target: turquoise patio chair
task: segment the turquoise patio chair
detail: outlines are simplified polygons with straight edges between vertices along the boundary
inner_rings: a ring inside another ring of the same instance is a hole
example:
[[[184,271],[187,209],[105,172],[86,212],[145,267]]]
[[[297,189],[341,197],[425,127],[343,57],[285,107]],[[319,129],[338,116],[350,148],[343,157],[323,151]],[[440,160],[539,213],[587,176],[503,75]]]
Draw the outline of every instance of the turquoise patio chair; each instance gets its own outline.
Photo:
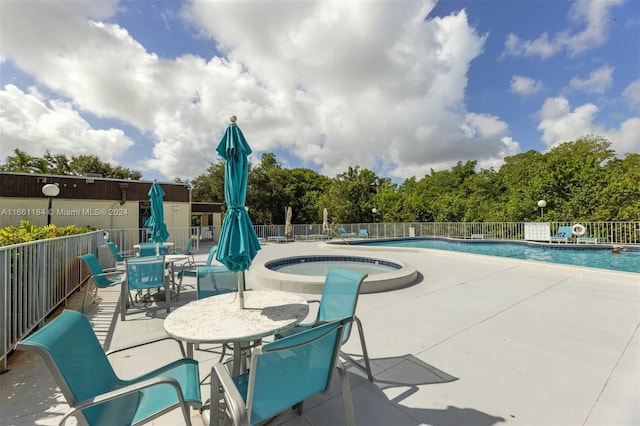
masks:
[[[197,299],[200,299],[230,292],[235,291],[238,285],[238,273],[229,270],[223,265],[215,265],[213,266],[204,266],[198,267],[196,271],[197,277]]]
[[[358,329],[364,362],[364,367],[350,355],[342,351],[339,354],[366,373],[368,378],[373,383],[373,378],[361,321],[355,316],[360,286],[368,274],[359,273],[336,268],[330,270],[326,277],[320,300],[310,300],[309,303],[320,303],[315,320],[310,323],[303,323],[278,334],[275,338],[280,338],[303,331],[335,318],[352,317]],[[343,345],[349,339],[351,331],[351,323],[347,323],[344,328],[342,339]]]
[[[197,268],[204,266],[211,266],[218,248],[218,245],[212,246],[206,259],[204,263],[203,262],[183,263],[181,269],[178,273],[179,285],[180,287],[182,285],[182,281],[185,276],[190,277],[197,277]]]
[[[196,269],[197,281],[197,299],[200,299],[226,293],[236,291],[238,284],[238,273],[229,270],[223,265],[215,265],[211,266],[201,266]],[[226,349],[233,350],[233,347],[229,344],[222,344],[220,362],[225,357]],[[211,252],[215,253],[214,248],[218,246],[214,246]],[[196,348],[200,347],[198,344]]]
[[[129,253],[125,253],[121,252],[115,243],[110,241],[111,242],[107,242],[107,245],[111,251],[117,263],[124,263],[126,258],[130,257],[134,257],[133,255]]]
[[[195,237],[190,237],[187,241],[184,250],[175,250],[173,254],[179,254],[186,255],[188,259],[187,264],[194,264],[195,262],[194,254],[192,250],[193,243],[195,239]]]
[[[116,264],[116,268],[120,269],[125,267],[125,259],[131,257],[135,256],[131,253],[122,253],[114,242],[108,241],[107,246],[114,259]]]
[[[123,283],[121,289],[120,305],[121,309],[121,320],[125,322],[127,311],[137,312],[163,309],[163,306],[158,305],[154,307],[150,306],[150,298],[144,301],[144,306],[140,307],[136,306],[131,296],[131,291],[136,291],[136,301],[142,295],[143,290],[147,290],[147,297],[151,289],[155,289],[164,288],[164,295],[156,293],[154,297],[159,301],[163,298],[167,314],[170,312],[170,303],[171,295],[169,285],[169,278],[165,274],[165,263],[164,256],[158,257],[153,256],[151,257],[145,257],[131,258],[126,260],[126,279]]]
[[[78,257],[83,260],[90,274],[89,280],[94,282],[96,291],[101,288],[105,288],[117,285],[123,283],[124,279],[123,271],[104,271],[95,255],[89,253]],[[85,294],[82,305],[81,311],[84,312],[85,306],[89,291],[90,282],[86,282]]]
[[[551,236],[549,241],[550,243],[555,242],[561,242],[568,243],[569,238],[572,238],[572,227],[570,226],[559,226],[557,232],[554,236]]]
[[[140,257],[156,256],[156,243],[141,243],[139,249]],[[160,242],[158,247],[159,255],[162,256],[168,254],[168,247]]]
[[[359,229],[359,237],[362,238],[367,238],[369,237],[368,230],[366,229]]]
[[[285,338],[261,345],[254,349],[251,356],[251,367],[248,373],[235,377],[231,376],[225,364],[219,363],[213,366],[211,382],[211,424],[218,424],[222,413],[225,419],[230,416],[233,425],[255,425],[293,407],[301,414],[303,401],[311,396],[329,391],[334,373],[337,369],[340,375],[346,421],[347,425],[355,425],[355,420],[350,387],[347,373],[338,356],[343,329],[353,319],[349,318],[336,320]],[[220,400],[224,400],[224,407],[220,407]]]
[[[201,406],[199,378],[199,366],[196,360],[186,358],[182,344],[176,341],[182,353],[181,358],[157,369],[132,379],[122,379],[118,377],[86,317],[77,311],[66,310],[41,329],[17,344],[17,349],[36,353],[41,356],[65,398],[71,409],[61,418],[60,425],[74,415],[80,424],[97,425],[122,425],[143,424],[177,408],[181,408],[185,424],[190,425],[190,405],[197,409]],[[165,337],[110,352],[112,353],[169,339]]]

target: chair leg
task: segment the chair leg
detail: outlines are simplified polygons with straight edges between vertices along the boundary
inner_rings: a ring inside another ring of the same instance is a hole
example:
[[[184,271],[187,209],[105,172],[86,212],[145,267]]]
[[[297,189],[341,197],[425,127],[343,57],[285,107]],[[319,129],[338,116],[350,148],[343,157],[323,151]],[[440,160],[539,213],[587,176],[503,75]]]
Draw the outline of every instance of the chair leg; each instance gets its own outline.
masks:
[[[212,426],[221,424],[220,420],[222,420],[222,424],[226,423],[220,416],[225,414],[220,408],[220,401],[223,395],[221,391],[221,384],[219,379],[216,373],[212,370],[209,375],[211,378],[210,398],[209,417],[209,425]]]
[[[164,280],[165,299],[166,307],[166,312],[170,314],[170,305],[171,293],[169,279],[167,276]]]
[[[89,288],[91,285],[92,279],[89,279],[86,284],[85,293],[85,294],[82,305],[81,312],[84,313],[85,311],[85,307],[86,301],[88,296]]]
[[[347,425],[356,425],[355,418],[353,407],[353,402],[351,393],[351,389],[348,377],[348,374],[342,363],[338,361],[337,367],[340,378],[342,391],[346,422]]]
[[[362,349],[364,362],[364,366],[357,362],[354,358],[342,351],[340,351],[341,356],[342,356],[348,360],[357,367],[366,372],[369,381],[373,382],[374,380],[372,373],[368,352],[366,346],[362,324],[360,320],[354,314],[354,319],[358,328],[358,332]]]

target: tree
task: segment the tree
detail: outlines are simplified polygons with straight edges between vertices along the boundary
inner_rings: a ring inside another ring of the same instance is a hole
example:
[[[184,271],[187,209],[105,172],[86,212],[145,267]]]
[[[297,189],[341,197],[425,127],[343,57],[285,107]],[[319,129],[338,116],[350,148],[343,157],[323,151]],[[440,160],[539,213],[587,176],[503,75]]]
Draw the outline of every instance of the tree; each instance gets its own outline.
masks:
[[[192,180],[192,198],[194,201],[207,202],[224,202],[224,163],[221,159],[215,163],[211,163],[207,169],[205,174],[198,176]]]
[[[0,170],[5,171],[34,173],[39,174],[73,175],[78,176],[88,173],[95,173],[107,178],[138,180],[143,176],[140,172],[117,166],[101,161],[98,156],[88,155],[72,156],[70,161],[64,154],[56,154],[54,155],[47,151],[43,157],[38,157],[32,156],[21,150],[14,149],[15,156],[8,156],[4,165],[0,166]]]
[[[32,173],[38,168],[34,166],[37,161],[36,158],[21,150],[17,148],[13,151],[15,156],[7,156],[6,159],[5,164],[0,166],[0,170],[4,171],[13,172],[21,172]]]

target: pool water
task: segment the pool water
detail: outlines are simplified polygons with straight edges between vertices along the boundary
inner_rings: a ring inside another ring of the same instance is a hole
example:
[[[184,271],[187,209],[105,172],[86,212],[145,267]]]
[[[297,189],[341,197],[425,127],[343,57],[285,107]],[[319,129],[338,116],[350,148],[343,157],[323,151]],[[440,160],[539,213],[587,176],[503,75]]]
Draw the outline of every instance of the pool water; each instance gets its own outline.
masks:
[[[299,275],[320,276],[326,276],[331,269],[338,268],[346,269],[355,272],[371,274],[384,273],[396,270],[393,268],[379,264],[350,261],[309,261],[279,266],[272,269],[279,272]]]
[[[633,248],[628,248],[625,252],[614,254],[610,248],[599,248],[562,244],[551,246],[544,246],[525,243],[491,242],[463,241],[455,241],[431,238],[427,239],[419,239],[413,238],[401,240],[369,241],[361,243],[362,245],[425,248],[462,252],[545,262],[604,269],[619,271],[640,273],[640,250]]]

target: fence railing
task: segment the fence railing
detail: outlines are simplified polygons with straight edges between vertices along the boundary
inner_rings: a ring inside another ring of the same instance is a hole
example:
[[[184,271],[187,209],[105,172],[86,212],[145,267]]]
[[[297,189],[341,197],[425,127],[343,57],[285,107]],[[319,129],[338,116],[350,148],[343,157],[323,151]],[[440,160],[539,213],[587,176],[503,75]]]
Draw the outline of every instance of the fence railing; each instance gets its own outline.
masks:
[[[333,239],[340,236],[335,230],[340,227],[345,229],[349,233],[359,235],[361,229],[365,229],[369,238],[433,237],[462,238],[471,238],[475,235],[481,235],[486,239],[509,240],[524,240],[526,222],[436,222],[392,223],[377,223],[331,224],[332,231],[328,233]],[[585,229],[584,236],[597,238],[598,243],[627,245],[640,244],[640,220],[631,222],[579,222]],[[323,233],[322,224],[294,224],[292,239],[306,239]],[[256,231],[259,237],[267,239],[274,236],[284,236],[285,225],[255,225]],[[573,226],[577,222],[549,222],[550,235],[555,235],[560,226]]]
[[[106,236],[123,250],[132,250],[135,244],[149,240],[146,228],[135,229],[113,229],[80,235],[38,241],[29,243],[0,247],[0,353],[1,358],[0,371],[5,371],[8,355],[18,341],[44,323],[45,318],[58,307],[65,303],[70,295],[77,290],[88,274],[77,258],[83,253],[108,254],[109,250],[100,250]],[[369,238],[431,237],[469,238],[473,235],[481,235],[487,239],[510,240],[524,240],[525,222],[483,223],[378,223],[332,224],[329,236],[339,238],[336,228],[340,227],[358,236],[361,229],[366,229]],[[640,221],[628,222],[582,222],[586,236],[597,238],[598,244],[640,245]],[[196,237],[195,249],[198,253],[201,240],[217,240],[217,233],[210,227],[169,228],[170,238],[176,248],[183,248],[189,238]],[[292,238],[306,240],[323,234],[322,224],[294,224]],[[258,237],[284,236],[285,225],[255,225]],[[549,224],[551,235],[555,233],[559,226],[573,226],[575,222],[554,222]]]
[[[86,272],[82,272],[78,256],[85,253],[96,253],[99,245],[104,244],[102,231],[92,233],[44,240],[8,246],[0,247],[0,342],[0,354],[1,358],[0,371],[6,371],[8,354],[14,349],[16,343],[36,328],[44,324],[45,318],[58,307],[66,303],[68,298],[79,286]]]
[[[215,227],[179,227],[167,229],[170,235],[169,240],[174,243],[174,249],[184,249],[189,238],[195,237],[195,242],[194,247],[197,253],[199,250],[200,241],[205,240],[217,240],[217,235]],[[150,241],[150,233],[148,228],[121,228],[119,229],[108,229],[104,230],[106,239],[115,243],[121,251],[132,251],[134,245]]]

